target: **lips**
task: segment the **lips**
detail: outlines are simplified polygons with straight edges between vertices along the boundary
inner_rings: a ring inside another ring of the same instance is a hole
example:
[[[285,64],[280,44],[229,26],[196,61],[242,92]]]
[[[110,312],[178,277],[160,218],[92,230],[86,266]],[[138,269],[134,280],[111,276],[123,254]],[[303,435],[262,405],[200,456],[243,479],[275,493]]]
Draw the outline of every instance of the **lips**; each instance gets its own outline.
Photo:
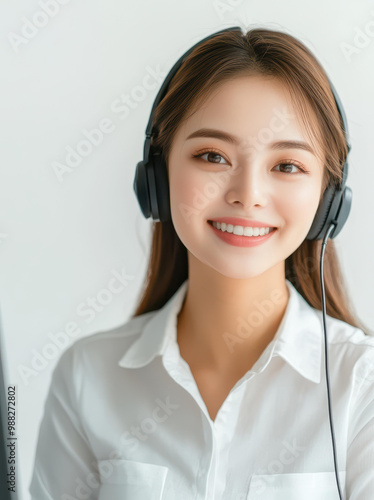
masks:
[[[273,234],[277,232],[277,228],[271,228],[268,234],[263,235],[253,236],[237,235],[232,232],[223,231],[213,226],[213,221],[207,221],[211,227],[213,232],[217,236],[222,240],[230,245],[241,247],[255,247],[263,244],[271,238],[273,238]]]

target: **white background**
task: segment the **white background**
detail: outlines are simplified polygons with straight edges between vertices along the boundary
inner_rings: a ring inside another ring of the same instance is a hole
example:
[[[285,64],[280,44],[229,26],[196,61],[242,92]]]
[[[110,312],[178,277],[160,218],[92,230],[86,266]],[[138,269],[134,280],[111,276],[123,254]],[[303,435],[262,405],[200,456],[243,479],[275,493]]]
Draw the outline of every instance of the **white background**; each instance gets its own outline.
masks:
[[[0,301],[10,383],[17,385],[18,403],[17,414],[18,452],[17,484],[20,497],[27,500],[39,425],[52,371],[61,353],[77,338],[101,330],[113,328],[127,321],[134,308],[145,273],[150,242],[149,233],[151,221],[143,218],[132,187],[136,163],[142,159],[144,134],[150,111],[161,82],[152,90],[139,90],[149,69],[166,74],[179,57],[196,42],[214,32],[237,24],[286,31],[306,44],[318,58],[337,89],[347,115],[352,146],[348,182],[353,191],[353,203],[350,216],[341,234],[335,239],[351,296],[359,316],[370,328],[374,327],[374,265],[373,261],[374,235],[373,225],[374,145],[374,3],[369,1],[231,0],[148,1],[92,0],[72,0],[59,5],[58,13],[43,20],[39,15],[43,1],[18,0],[0,8],[2,74],[1,78],[0,185]],[[85,136],[82,131],[97,128],[102,119],[109,119],[114,126],[72,172],[65,174],[60,183],[52,167],[53,162],[65,163],[68,146],[74,149]],[[112,277],[114,272],[128,276],[122,290],[90,322],[76,311],[79,304],[103,291]],[[34,376],[20,376],[22,368],[32,368],[32,359],[70,322],[75,322],[81,332],[55,353]],[[130,96],[133,106],[126,115],[116,112],[114,106],[122,94]],[[44,26],[26,30],[26,18]],[[343,51],[344,44],[350,44],[355,52],[349,57]],[[22,37],[25,29],[30,36],[17,46],[15,36]],[[366,43],[357,33],[368,32]]]

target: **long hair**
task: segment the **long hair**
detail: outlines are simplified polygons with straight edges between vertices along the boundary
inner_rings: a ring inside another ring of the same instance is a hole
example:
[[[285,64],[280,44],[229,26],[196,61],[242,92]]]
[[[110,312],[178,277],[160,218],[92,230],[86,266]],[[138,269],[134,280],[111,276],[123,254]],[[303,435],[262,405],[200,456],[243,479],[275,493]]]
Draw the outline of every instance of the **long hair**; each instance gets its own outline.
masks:
[[[226,31],[202,43],[189,54],[171,81],[166,94],[155,110],[152,147],[161,152],[167,165],[173,139],[180,124],[208,99],[212,92],[222,83],[235,77],[256,75],[277,78],[289,90],[292,101],[302,120],[311,142],[320,146],[315,149],[323,152],[323,159],[325,166],[321,198],[326,185],[340,184],[342,177],[342,167],[348,152],[342,120],[338,111],[328,79],[322,67],[306,46],[290,35],[279,31],[255,27],[244,34],[237,31]],[[172,221],[152,223],[152,244],[145,283],[132,317],[161,308],[188,277],[188,267],[187,250],[175,231]],[[305,240],[285,261],[285,276],[312,307],[322,310],[319,265],[322,241]],[[327,314],[363,330],[369,330],[357,317],[347,293],[347,289],[333,240],[329,239],[325,248],[324,266],[326,309]],[[318,118],[319,130],[311,130],[310,107]]]

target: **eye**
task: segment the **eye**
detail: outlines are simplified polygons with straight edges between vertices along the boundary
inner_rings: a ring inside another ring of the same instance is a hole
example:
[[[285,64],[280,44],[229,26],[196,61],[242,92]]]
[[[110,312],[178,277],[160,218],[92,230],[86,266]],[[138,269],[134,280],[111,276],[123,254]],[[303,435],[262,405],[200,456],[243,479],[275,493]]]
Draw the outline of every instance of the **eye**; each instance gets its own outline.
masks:
[[[283,162],[278,164],[275,168],[278,167],[286,167],[286,171],[280,172],[283,173],[295,175],[304,173],[308,173],[307,171],[300,167],[297,163],[292,160],[284,160]],[[292,172],[290,171],[292,167],[294,167],[298,170]],[[288,166],[288,170],[287,168]]]
[[[195,158],[199,158],[208,155],[208,158],[213,159],[213,162],[208,159],[203,161],[207,161],[209,163],[216,163],[218,164],[223,163],[219,160],[222,159],[226,161],[224,157],[217,151],[213,149],[208,149],[193,155],[191,155]]]
[[[202,158],[208,163],[225,164],[221,162],[222,158],[227,164],[227,162],[221,153],[214,149],[207,149],[203,151],[193,155],[191,155],[195,158]],[[284,169],[285,166],[287,170],[277,170],[282,173],[294,175],[305,173],[306,174],[309,172],[304,169],[296,162],[290,159],[291,160],[282,160],[284,161],[278,164],[273,168],[281,167]],[[208,160],[202,157],[208,155]],[[291,171],[293,166],[297,170]]]

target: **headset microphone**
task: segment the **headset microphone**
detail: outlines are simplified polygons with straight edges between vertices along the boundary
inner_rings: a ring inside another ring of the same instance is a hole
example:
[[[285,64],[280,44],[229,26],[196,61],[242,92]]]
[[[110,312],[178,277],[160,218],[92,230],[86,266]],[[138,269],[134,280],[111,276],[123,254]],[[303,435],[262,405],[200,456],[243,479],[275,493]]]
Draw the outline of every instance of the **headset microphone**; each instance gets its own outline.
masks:
[[[325,290],[324,286],[323,265],[324,254],[328,238],[333,239],[340,233],[350,213],[352,201],[352,189],[346,185],[348,173],[348,155],[351,148],[348,133],[348,126],[344,110],[337,92],[329,79],[330,86],[340,115],[342,119],[348,151],[342,170],[342,180],[339,186],[328,186],[325,190],[306,238],[310,240],[319,240],[323,238],[320,259],[320,276],[325,352],[325,369],[330,427],[332,442],[336,482],[340,500],[343,500],[339,479],[333,423],[331,412],[330,393],[328,369],[328,361]],[[151,144],[153,129],[153,119],[155,110],[167,92],[170,82],[188,55],[199,45],[207,40],[227,31],[238,31],[243,34],[241,28],[237,26],[221,30],[204,38],[193,46],[179,58],[167,75],[155,99],[147,126],[143,154],[143,160],[137,163],[133,185],[136,197],[144,217],[163,222],[171,220],[169,184],[167,169],[162,153],[153,150]]]

